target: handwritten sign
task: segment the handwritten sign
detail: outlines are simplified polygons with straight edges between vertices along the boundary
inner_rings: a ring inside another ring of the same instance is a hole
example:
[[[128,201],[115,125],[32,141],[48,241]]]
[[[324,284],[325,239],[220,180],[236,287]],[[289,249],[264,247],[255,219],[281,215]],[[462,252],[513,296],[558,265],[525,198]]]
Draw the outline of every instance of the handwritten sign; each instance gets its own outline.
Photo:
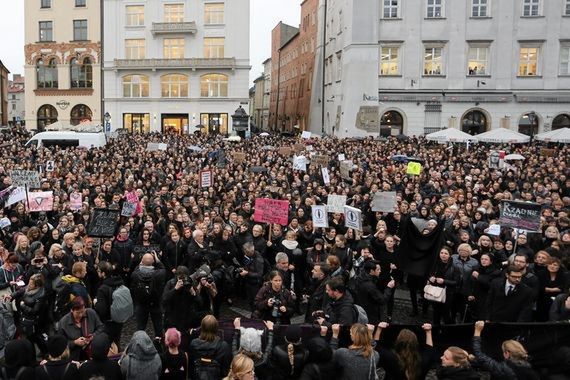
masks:
[[[213,174],[211,170],[200,171],[200,185],[202,188],[207,187],[211,187],[213,184]]]
[[[422,165],[420,163],[416,162],[410,161],[407,166],[407,174],[412,175],[420,175],[422,169]]]
[[[361,231],[362,231],[362,225],[361,210],[350,206],[344,206],[345,224],[346,227]]]
[[[329,156],[325,155],[315,155],[315,156],[310,160],[318,165],[325,166],[327,166],[330,160]]]
[[[296,170],[302,171],[306,171],[307,161],[306,157],[304,156],[294,156],[293,165],[293,169]]]
[[[342,154],[338,154],[338,161],[341,162],[346,160],[345,155],[341,153]]]
[[[341,178],[346,179],[350,179],[350,171],[352,170],[353,166],[353,162],[350,160],[345,160],[340,163],[340,172]]]
[[[346,195],[329,195],[327,201],[327,209],[329,213],[343,213],[347,198]]]
[[[292,152],[292,151],[291,147],[287,147],[289,146],[285,147],[281,147],[278,149],[278,153],[281,155],[286,156],[290,156]]]
[[[313,226],[317,228],[327,228],[329,227],[328,220],[327,206],[323,205],[312,205],[312,216]]]
[[[114,236],[118,221],[120,210],[99,209],[95,209],[93,213],[92,218],[88,225],[87,232],[88,236],[95,237],[112,237]]]
[[[147,151],[166,151],[168,147],[168,145],[164,143],[149,143],[151,142],[147,143]]]
[[[73,210],[80,210],[82,207],[82,194],[77,192],[74,192],[69,195],[70,203],[70,208]]]
[[[26,202],[26,207],[28,212],[53,211],[53,191],[47,191],[45,192],[32,192],[28,193],[28,202]]]
[[[372,211],[377,212],[394,212],[397,203],[396,196],[396,192],[375,192],[372,202]]]
[[[243,152],[233,152],[233,158],[236,163],[241,163],[245,162],[246,158],[246,154]]]
[[[284,226],[288,225],[289,202],[284,200],[278,200],[263,198],[256,198],[255,203],[254,220],[258,222],[271,223],[276,223]]]
[[[12,180],[12,185],[16,187],[23,187],[27,186],[30,188],[39,188],[41,187],[39,175],[38,171],[22,170],[11,170],[10,173],[10,177]]]
[[[24,187],[15,187],[11,192],[5,204],[5,207],[9,207],[14,204],[21,201],[26,199],[26,192]]]
[[[331,184],[330,183],[330,178],[328,170],[328,168],[324,167],[322,167],[321,170],[324,184],[327,185]]]
[[[540,227],[541,204],[523,202],[509,201],[503,201],[500,208],[500,215],[499,224],[502,226],[523,229],[529,231],[538,231]]]
[[[132,216],[136,214],[137,204],[138,203],[124,202],[122,208],[121,212],[121,216],[131,217]]]
[[[311,137],[311,132],[309,131],[303,131],[301,135],[301,138],[304,139],[310,139]]]
[[[297,153],[301,152],[305,150],[305,148],[304,144],[302,144],[298,143],[293,146],[294,151]]]

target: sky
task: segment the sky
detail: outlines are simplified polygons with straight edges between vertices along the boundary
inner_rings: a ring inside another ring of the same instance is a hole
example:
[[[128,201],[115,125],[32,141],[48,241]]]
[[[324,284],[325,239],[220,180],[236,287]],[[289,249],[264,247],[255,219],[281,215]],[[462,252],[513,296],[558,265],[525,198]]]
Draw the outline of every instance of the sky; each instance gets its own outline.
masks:
[[[300,18],[300,0],[250,0],[250,64],[252,68],[250,75],[250,83],[264,71],[261,63],[271,55],[271,30],[280,21],[298,27]],[[0,59],[11,73],[24,73],[24,2],[33,0],[0,0],[0,35],[2,39],[0,43]]]

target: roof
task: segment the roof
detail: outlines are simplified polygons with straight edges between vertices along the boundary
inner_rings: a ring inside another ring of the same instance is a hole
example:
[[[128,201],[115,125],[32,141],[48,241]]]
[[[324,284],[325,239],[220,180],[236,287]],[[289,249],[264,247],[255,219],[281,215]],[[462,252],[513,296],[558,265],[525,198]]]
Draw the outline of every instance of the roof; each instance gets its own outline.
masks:
[[[6,71],[7,73],[11,73],[10,72],[2,62],[0,59],[0,69],[2,69]]]
[[[264,62],[263,60],[262,64],[265,64],[271,61],[271,57],[267,58]]]
[[[8,93],[23,93],[25,92],[25,88],[23,86],[19,85],[10,85],[8,88]]]

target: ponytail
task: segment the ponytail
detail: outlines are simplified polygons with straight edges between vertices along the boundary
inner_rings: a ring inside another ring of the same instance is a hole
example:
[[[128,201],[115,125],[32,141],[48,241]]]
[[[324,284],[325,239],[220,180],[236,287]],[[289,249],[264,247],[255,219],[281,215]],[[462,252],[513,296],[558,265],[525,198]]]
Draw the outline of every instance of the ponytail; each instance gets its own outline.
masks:
[[[293,343],[288,343],[287,347],[287,351],[289,362],[291,366],[291,370],[290,374],[293,375],[294,371],[294,347]]]

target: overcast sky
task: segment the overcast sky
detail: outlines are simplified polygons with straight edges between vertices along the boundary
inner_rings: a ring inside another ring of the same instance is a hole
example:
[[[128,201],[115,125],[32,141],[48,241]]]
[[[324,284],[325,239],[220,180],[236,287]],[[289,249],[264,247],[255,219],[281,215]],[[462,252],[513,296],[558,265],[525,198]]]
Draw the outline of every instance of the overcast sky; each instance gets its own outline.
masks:
[[[300,0],[251,0],[251,15],[250,20],[251,24],[250,37],[250,63],[252,67],[250,74],[250,83],[263,71],[261,63],[271,55],[271,29],[280,21],[297,27],[300,19]],[[24,2],[33,0],[0,0],[0,35],[2,39],[0,46],[0,59],[11,73],[24,73]]]

